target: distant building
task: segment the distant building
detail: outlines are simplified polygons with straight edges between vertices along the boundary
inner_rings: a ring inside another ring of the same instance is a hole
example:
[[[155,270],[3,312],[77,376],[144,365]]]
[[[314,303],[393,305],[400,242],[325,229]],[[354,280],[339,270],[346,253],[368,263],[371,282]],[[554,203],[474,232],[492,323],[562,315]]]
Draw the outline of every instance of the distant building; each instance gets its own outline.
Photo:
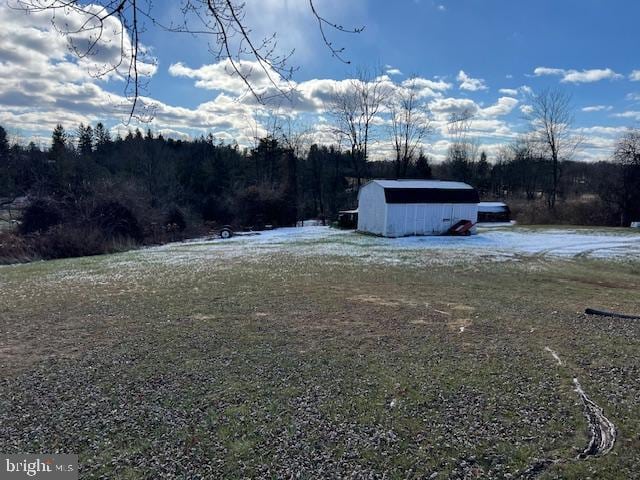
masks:
[[[414,235],[439,235],[444,234],[461,221],[467,221],[475,224],[477,219],[479,196],[477,191],[467,183],[431,180],[373,180],[360,189],[358,197],[358,230],[387,237],[398,237]]]
[[[343,229],[356,229],[358,221],[358,209],[354,210],[344,210],[338,212],[338,226]]]
[[[501,222],[511,222],[511,213],[508,205],[502,202],[480,202],[478,205],[478,222],[486,223]]]

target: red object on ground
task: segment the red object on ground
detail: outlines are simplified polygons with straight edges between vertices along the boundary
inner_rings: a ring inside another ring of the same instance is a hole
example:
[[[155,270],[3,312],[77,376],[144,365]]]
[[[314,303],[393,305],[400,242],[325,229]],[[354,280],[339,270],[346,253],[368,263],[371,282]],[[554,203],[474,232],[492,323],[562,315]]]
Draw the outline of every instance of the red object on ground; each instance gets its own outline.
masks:
[[[447,231],[451,235],[456,235],[467,236],[471,234],[471,230],[474,225],[472,221],[466,220],[460,220]]]

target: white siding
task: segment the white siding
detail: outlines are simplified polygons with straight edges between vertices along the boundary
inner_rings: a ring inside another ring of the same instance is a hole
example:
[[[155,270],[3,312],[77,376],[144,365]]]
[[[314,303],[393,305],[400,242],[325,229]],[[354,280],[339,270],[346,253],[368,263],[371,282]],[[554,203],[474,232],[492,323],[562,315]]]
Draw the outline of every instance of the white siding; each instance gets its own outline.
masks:
[[[438,235],[446,233],[450,227],[461,220],[468,220],[477,223],[478,204],[414,204],[410,203],[402,204],[387,204],[385,198],[384,184],[397,185],[398,181],[372,181],[361,188],[359,193],[358,220],[358,231],[391,237],[397,237],[413,235]],[[442,182],[406,181],[401,184],[412,188],[472,188],[467,185],[453,182]],[[476,233],[474,228],[471,233]]]
[[[388,204],[387,228],[384,236],[395,237],[414,235],[439,235],[447,232],[450,227],[461,220],[468,220],[477,223],[477,204]]]
[[[373,181],[361,187],[358,197],[359,202],[358,215],[358,231],[372,233],[378,235],[384,235],[386,211],[387,206],[385,202],[384,189]]]

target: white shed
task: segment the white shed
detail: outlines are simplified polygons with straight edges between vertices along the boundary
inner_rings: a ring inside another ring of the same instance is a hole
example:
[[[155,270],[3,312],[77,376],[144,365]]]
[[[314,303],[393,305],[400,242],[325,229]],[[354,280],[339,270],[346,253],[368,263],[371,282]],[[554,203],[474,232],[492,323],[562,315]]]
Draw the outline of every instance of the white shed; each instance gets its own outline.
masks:
[[[397,237],[413,235],[438,235],[447,233],[449,229],[461,220],[467,220],[475,224],[477,220],[479,196],[477,191],[467,183],[431,180],[373,180],[360,188],[358,199],[358,231],[389,237]]]

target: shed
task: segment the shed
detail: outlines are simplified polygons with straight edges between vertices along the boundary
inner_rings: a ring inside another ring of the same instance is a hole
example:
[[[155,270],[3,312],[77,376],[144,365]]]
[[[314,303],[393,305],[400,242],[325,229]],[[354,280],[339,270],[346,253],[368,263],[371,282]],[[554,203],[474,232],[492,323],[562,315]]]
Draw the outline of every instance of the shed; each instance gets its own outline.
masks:
[[[356,209],[354,210],[343,210],[338,212],[338,224],[339,228],[346,229],[357,229],[358,214],[358,210]]]
[[[489,223],[494,222],[509,222],[511,219],[511,213],[508,205],[502,202],[480,202],[478,205],[478,222],[485,222]]]
[[[451,227],[464,220],[476,223],[477,219],[479,196],[477,191],[467,183],[432,180],[372,180],[360,189],[358,197],[358,231],[389,237],[397,237],[413,235],[438,235],[447,233]]]

